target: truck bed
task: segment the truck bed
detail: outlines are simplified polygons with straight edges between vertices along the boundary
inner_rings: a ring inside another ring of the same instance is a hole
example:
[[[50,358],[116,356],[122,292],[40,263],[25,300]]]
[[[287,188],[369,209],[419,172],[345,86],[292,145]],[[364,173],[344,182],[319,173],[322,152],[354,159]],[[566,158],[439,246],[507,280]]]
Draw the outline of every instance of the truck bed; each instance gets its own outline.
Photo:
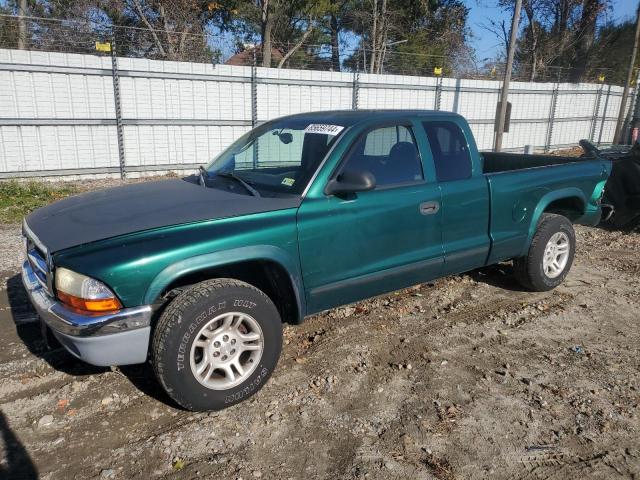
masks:
[[[524,255],[523,245],[527,247],[542,208],[568,216],[573,222],[594,225],[600,220],[600,207],[590,200],[598,183],[603,181],[603,164],[601,160],[591,157],[578,157],[500,153],[482,153],[484,160],[483,174],[488,183],[491,209],[489,230],[492,245],[487,265]],[[580,215],[571,212],[585,212]]]
[[[532,155],[513,153],[509,153],[481,152],[483,169],[483,173],[495,173],[533,168],[579,162],[586,160],[582,157],[559,156],[549,155]]]

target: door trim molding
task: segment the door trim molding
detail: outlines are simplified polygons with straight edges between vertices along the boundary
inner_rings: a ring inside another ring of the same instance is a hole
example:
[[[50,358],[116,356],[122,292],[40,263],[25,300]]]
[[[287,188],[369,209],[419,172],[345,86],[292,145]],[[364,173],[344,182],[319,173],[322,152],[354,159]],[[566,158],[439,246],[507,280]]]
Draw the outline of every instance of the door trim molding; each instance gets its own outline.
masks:
[[[391,276],[395,278],[403,276],[413,272],[428,268],[434,265],[444,263],[444,257],[439,257],[417,262],[376,272],[371,273],[361,276],[342,280],[310,289],[309,292],[310,296],[323,295],[336,290],[347,288],[361,287],[366,285],[379,282],[382,278]]]

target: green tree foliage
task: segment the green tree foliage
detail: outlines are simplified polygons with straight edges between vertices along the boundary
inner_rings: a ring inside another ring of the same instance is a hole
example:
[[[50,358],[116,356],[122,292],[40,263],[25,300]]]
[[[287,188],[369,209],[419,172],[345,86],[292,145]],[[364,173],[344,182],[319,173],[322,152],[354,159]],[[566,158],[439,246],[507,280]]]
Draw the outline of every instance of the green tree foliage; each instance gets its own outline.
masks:
[[[287,65],[306,65],[317,60],[320,47],[328,42],[327,31],[329,14],[339,11],[332,0],[261,0],[245,1],[229,0],[220,4],[228,13],[229,21],[219,24],[220,29],[235,34],[237,40],[236,51],[251,50],[252,56],[255,52],[257,63],[263,66],[280,67]]]
[[[360,38],[358,49],[348,58],[347,63],[352,69],[371,73],[426,74],[433,74],[435,67],[444,67],[444,73],[450,73],[455,67],[461,55],[470,53],[467,45],[468,31],[467,24],[468,9],[461,1],[455,0],[356,0],[349,15],[350,29]]]
[[[600,30],[593,46],[592,70],[603,76],[605,82],[621,85],[625,82],[632,52],[635,30],[635,21],[629,21],[619,24],[610,23],[603,26]],[[635,69],[640,68],[640,56],[636,56]],[[637,77],[637,70],[633,80],[635,81]]]

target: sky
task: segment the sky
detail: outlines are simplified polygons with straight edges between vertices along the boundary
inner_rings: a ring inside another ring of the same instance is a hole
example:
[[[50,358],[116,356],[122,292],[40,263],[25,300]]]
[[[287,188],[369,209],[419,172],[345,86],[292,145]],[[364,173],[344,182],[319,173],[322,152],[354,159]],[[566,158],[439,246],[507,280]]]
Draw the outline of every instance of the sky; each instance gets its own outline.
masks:
[[[494,34],[481,27],[488,24],[490,19],[498,21],[504,19],[510,27],[511,19],[507,12],[497,7],[498,0],[464,0],[464,2],[470,10],[468,20],[468,24],[474,37],[470,39],[470,44],[474,47],[477,60],[481,62],[484,58],[492,58],[503,48]],[[612,0],[612,8],[605,15],[605,20],[616,21],[631,19],[635,18],[635,12],[638,5],[638,0]]]

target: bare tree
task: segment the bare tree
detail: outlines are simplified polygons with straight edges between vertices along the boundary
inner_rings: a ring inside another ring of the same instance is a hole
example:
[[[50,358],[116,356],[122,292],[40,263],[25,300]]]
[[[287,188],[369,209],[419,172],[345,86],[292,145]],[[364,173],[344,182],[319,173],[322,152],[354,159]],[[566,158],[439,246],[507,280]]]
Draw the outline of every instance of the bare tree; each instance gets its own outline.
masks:
[[[272,7],[272,2],[277,4],[277,0],[259,0],[259,3],[261,11],[261,20],[262,56],[262,66],[267,67],[271,67],[272,39],[272,33],[274,21],[274,16],[271,11]]]
[[[298,41],[285,53],[278,64],[278,68],[282,68],[285,63],[295,52],[301,48],[314,30],[313,20],[310,17],[309,22],[309,26]]]
[[[603,8],[604,4],[602,0],[583,0],[582,13],[576,34],[577,46],[570,79],[576,83],[582,80],[586,71],[590,53],[594,43],[596,32],[596,25],[597,19]]]
[[[371,35],[371,48],[370,73],[381,73],[382,61],[384,46],[387,41],[389,25],[389,21],[387,7],[387,0],[373,0],[373,9]]]
[[[131,40],[142,48],[145,43],[150,43],[158,56],[171,60],[179,60],[190,59],[195,52],[203,53],[207,48],[204,27],[207,20],[202,4],[196,0],[103,0],[102,5],[109,13],[116,24],[120,22],[127,24],[136,23],[148,31],[146,38],[136,38]],[[122,12],[130,12],[124,17]]]

